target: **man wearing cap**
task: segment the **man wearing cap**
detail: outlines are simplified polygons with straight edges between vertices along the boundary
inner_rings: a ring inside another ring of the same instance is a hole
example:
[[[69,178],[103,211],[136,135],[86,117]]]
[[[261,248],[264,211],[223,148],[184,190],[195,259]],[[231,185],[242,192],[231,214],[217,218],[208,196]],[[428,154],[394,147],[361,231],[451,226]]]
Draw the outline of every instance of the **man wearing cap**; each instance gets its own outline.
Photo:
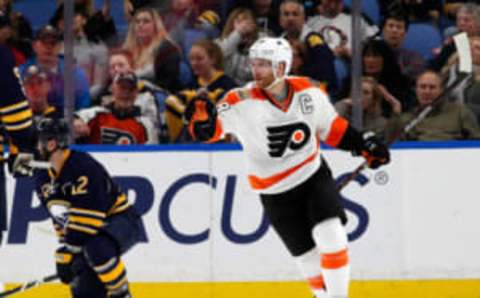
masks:
[[[32,65],[36,65],[48,74],[49,79],[51,83],[51,89],[49,95],[49,103],[59,109],[63,109],[65,104],[64,93],[64,64],[63,57],[59,55],[61,44],[61,36],[56,28],[48,25],[37,31],[33,45],[35,56],[27,61],[26,63],[20,66],[20,73],[23,78],[28,67]],[[89,91],[89,87],[88,80],[84,71],[77,66],[74,67],[75,98],[75,110],[79,109],[89,107],[91,102]]]
[[[134,104],[138,91],[137,85],[138,81],[134,73],[131,72],[127,73],[121,73],[114,77],[111,90],[113,99],[111,103],[104,107],[94,107],[78,111],[75,115],[74,126],[74,133],[77,138],[85,138],[85,143],[96,144],[117,144],[121,145],[138,144],[154,144],[158,143],[158,133],[151,119],[141,114],[140,108]]]
[[[38,121],[36,120],[44,117],[55,118],[55,119],[63,117],[63,111],[49,104],[48,99],[48,94],[51,88],[47,73],[35,65],[30,65],[27,69],[24,76],[23,83],[26,94],[31,108],[34,115],[34,120]]]

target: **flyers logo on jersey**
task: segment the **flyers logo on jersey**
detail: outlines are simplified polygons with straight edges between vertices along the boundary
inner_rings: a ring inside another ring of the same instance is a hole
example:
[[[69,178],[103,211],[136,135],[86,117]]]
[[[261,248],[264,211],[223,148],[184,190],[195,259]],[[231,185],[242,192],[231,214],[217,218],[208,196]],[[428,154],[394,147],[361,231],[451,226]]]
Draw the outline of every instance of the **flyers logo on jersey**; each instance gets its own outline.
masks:
[[[309,128],[305,123],[300,122],[296,123],[279,126],[271,127],[267,127],[269,144],[268,145],[270,150],[269,153],[271,157],[282,157],[287,149],[298,150],[304,146],[308,141],[311,135],[311,132]]]
[[[105,144],[114,144],[121,145],[136,144],[137,142],[133,134],[128,131],[108,127],[105,127],[101,128],[101,135],[102,143]]]

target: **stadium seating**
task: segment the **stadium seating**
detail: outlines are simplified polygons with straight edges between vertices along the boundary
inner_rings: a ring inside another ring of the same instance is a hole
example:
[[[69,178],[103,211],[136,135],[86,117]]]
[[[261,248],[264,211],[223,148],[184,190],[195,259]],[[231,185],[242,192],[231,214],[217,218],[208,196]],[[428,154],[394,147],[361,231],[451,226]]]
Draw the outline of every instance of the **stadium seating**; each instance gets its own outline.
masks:
[[[440,47],[442,43],[442,36],[439,29],[435,26],[429,23],[411,23],[404,41],[403,46],[408,49],[413,50],[421,54],[424,59],[428,60],[433,57],[433,49]]]

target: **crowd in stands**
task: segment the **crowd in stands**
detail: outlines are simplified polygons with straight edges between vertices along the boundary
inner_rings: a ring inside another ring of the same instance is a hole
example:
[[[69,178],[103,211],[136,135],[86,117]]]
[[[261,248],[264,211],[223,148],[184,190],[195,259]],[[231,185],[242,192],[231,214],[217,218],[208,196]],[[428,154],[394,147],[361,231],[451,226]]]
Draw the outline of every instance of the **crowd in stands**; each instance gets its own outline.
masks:
[[[73,72],[75,86],[74,136],[78,144],[159,144],[192,142],[182,117],[187,103],[197,96],[204,96],[216,104],[229,89],[242,86],[253,79],[249,68],[248,51],[254,40],[264,36],[282,36],[290,42],[293,52],[291,75],[308,76],[327,92],[340,115],[350,120],[354,101],[351,90],[352,29],[351,1],[339,0],[123,0],[123,17],[128,25],[124,31],[113,19],[111,1],[75,0],[73,26],[75,66]],[[480,6],[479,1],[395,0],[363,0],[364,6],[361,18],[362,91],[363,129],[372,130],[388,140],[396,136],[403,125],[415,117],[415,113],[434,99],[458,76],[458,58],[452,36],[459,32],[466,32],[470,41],[474,73],[464,81],[413,130],[401,139],[417,141],[480,139]],[[14,55],[25,93],[36,117],[64,117],[64,21],[62,0],[41,0],[56,1],[56,10],[52,11],[49,22],[35,29],[21,11],[15,11],[15,0],[0,0],[0,43],[8,46]]]

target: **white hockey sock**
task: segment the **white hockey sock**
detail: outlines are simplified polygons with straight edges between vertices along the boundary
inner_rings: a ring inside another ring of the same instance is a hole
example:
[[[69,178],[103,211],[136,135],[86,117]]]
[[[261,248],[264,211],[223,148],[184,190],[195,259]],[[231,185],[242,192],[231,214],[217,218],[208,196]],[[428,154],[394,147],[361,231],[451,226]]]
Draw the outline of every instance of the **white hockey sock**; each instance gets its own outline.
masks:
[[[346,232],[341,223],[339,218],[333,218],[324,221],[316,225],[313,230],[313,237],[321,253],[321,266],[327,290],[328,297],[348,297],[348,291],[350,279],[350,267],[348,255],[347,242],[348,242]]]
[[[302,255],[294,258],[303,276],[307,281],[313,294],[318,298],[326,298],[325,286],[320,266],[320,252],[315,248]]]

